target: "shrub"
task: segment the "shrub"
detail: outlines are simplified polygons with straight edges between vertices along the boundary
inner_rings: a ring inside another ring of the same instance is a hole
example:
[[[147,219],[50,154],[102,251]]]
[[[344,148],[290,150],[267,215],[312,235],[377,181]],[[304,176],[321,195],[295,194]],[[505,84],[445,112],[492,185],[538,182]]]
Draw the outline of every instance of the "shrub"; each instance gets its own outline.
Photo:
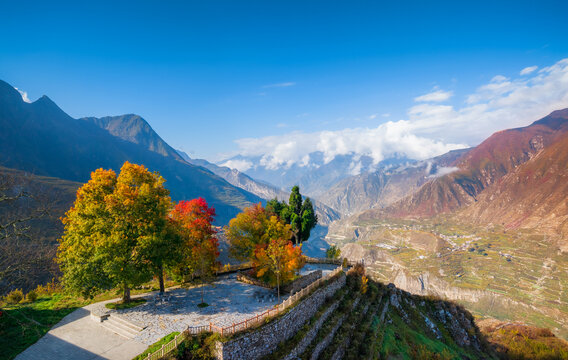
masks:
[[[27,300],[31,302],[35,302],[37,300],[38,296],[37,292],[35,290],[31,290],[26,296]]]
[[[341,251],[340,250],[337,246],[333,245],[326,251],[326,256],[327,258],[336,259],[340,258]]]
[[[56,283],[55,279],[51,279],[53,280],[45,285],[38,285],[36,289],[35,290],[38,295],[51,295],[62,290],[62,288],[61,284],[57,283]]]
[[[16,304],[23,300],[24,299],[24,295],[21,289],[17,289],[12,291],[5,297],[6,302],[10,304]]]

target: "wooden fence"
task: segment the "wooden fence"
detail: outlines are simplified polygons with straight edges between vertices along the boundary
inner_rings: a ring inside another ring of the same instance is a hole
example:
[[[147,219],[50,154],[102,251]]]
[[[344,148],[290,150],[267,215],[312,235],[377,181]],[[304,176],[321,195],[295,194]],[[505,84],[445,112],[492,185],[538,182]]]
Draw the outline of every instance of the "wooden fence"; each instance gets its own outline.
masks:
[[[326,276],[318,279],[309,285],[288,298],[280,304],[266,310],[241,322],[224,327],[220,327],[213,324],[192,327],[188,327],[185,332],[191,335],[196,335],[202,332],[215,332],[224,335],[234,334],[236,333],[258,325],[266,319],[278,315],[292,305],[318,287],[324,282],[332,278],[344,270],[341,265]],[[179,333],[173,340],[168,343],[163,345],[160,349],[155,352],[148,355],[147,360],[155,360],[159,359],[173,350],[183,341],[183,333]]]

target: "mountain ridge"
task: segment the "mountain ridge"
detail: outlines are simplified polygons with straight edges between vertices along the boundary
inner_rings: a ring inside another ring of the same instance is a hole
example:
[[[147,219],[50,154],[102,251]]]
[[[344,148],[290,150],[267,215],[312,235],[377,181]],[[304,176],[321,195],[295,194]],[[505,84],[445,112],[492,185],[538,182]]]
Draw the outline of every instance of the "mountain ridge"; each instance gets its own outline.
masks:
[[[24,102],[18,92],[6,82],[0,81],[0,125],[3,130],[0,134],[0,165],[33,173],[37,175],[49,176],[73,181],[86,182],[89,178],[91,172],[98,168],[112,168],[117,172],[125,161],[143,164],[152,171],[158,171],[166,180],[166,186],[171,192],[172,198],[176,200],[196,198],[202,196],[218,211],[217,223],[225,224],[244,207],[262,200],[255,195],[234,186],[208,170],[150,150],[142,144],[137,144],[115,136],[93,122],[74,119],[67,114],[45,95],[31,104]]]

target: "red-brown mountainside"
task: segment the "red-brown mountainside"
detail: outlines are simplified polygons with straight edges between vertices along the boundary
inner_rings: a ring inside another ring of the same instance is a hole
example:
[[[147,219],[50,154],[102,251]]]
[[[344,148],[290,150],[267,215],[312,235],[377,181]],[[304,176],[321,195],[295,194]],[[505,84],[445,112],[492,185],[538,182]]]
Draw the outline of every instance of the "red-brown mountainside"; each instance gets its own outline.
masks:
[[[494,134],[478,146],[453,163],[459,170],[426,183],[416,192],[406,197],[383,210],[372,210],[361,214],[358,218],[369,219],[381,216],[408,217],[428,217],[443,213],[449,213],[471,205],[473,209],[469,216],[483,213],[486,221],[497,214],[492,214],[493,201],[488,197],[483,198],[483,205],[476,206],[472,205],[482,200],[481,195],[494,186],[500,186],[501,192],[508,187],[514,176],[503,177],[517,172],[520,166],[530,161],[533,167],[543,168],[545,162],[550,165],[557,162],[561,166],[563,152],[568,152],[568,148],[565,143],[565,136],[568,132],[568,108],[551,113],[546,117],[526,127],[501,131]],[[508,202],[512,208],[507,210],[511,215],[510,226],[519,227],[528,217],[512,216],[513,212],[522,210],[515,208],[529,192],[542,192],[536,188],[537,179],[531,185],[527,183],[523,191],[508,192],[514,200]],[[550,190],[560,199],[567,194],[566,189],[560,189],[563,180],[561,170],[554,173],[548,171],[546,181],[550,183]],[[540,198],[534,195],[533,201],[544,201],[542,193]],[[539,155],[549,148],[548,157]],[[546,211],[543,206],[542,211]]]
[[[478,201],[458,213],[459,217],[472,220],[477,223],[496,223],[507,228],[538,228],[565,234],[568,232],[568,133],[564,133],[561,137],[529,160],[501,178],[479,195]]]

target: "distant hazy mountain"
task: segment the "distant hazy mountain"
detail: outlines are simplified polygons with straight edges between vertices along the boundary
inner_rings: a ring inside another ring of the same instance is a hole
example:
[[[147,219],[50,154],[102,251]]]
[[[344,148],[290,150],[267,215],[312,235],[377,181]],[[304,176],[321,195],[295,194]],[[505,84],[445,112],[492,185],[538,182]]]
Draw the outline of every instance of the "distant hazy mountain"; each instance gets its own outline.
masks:
[[[192,164],[203,167],[208,169],[217,175],[223,178],[233,185],[248,191],[266,200],[277,198],[282,201],[283,200],[288,201],[290,193],[264,182],[256,180],[238,170],[223,166],[219,166],[202,159],[191,159],[185,152],[178,150],[178,152],[184,160]],[[320,223],[324,225],[340,218],[339,212],[329,207],[317,200],[313,199],[313,203]],[[301,188],[302,193],[305,192]]]
[[[383,208],[397,201],[414,192],[427,181],[457,169],[450,166],[455,160],[467,153],[469,149],[455,150],[432,159],[421,161],[410,161],[403,165],[380,168],[376,171],[348,177],[338,182],[330,189],[319,196],[318,200],[338,211],[343,215],[349,215],[373,208]]]
[[[206,169],[186,163],[154,133],[144,120],[134,116],[81,120],[74,119],[68,115],[45,95],[33,103],[25,103],[16,89],[0,80],[0,161],[0,165],[41,175],[82,182],[88,181],[92,171],[98,168],[111,168],[118,171],[125,161],[143,164],[151,170],[159,172],[166,180],[166,186],[175,200],[189,199],[201,196],[217,209],[217,222],[226,223],[244,207],[262,199],[242,189],[236,187]]]
[[[303,193],[316,198],[325,193],[335,184],[345,178],[362,173],[366,173],[384,167],[406,163],[408,159],[401,157],[395,157],[373,165],[373,159],[368,156],[360,156],[353,154],[336,156],[333,160],[326,162],[324,158],[324,154],[320,152],[309,153],[309,165],[294,164],[289,167],[281,167],[274,169],[261,164],[261,157],[247,157],[239,155],[219,163],[222,166],[231,166],[231,164],[240,163],[250,164],[250,167],[243,171],[252,178],[268,182],[278,187],[285,189],[290,188],[294,185],[299,185]]]

